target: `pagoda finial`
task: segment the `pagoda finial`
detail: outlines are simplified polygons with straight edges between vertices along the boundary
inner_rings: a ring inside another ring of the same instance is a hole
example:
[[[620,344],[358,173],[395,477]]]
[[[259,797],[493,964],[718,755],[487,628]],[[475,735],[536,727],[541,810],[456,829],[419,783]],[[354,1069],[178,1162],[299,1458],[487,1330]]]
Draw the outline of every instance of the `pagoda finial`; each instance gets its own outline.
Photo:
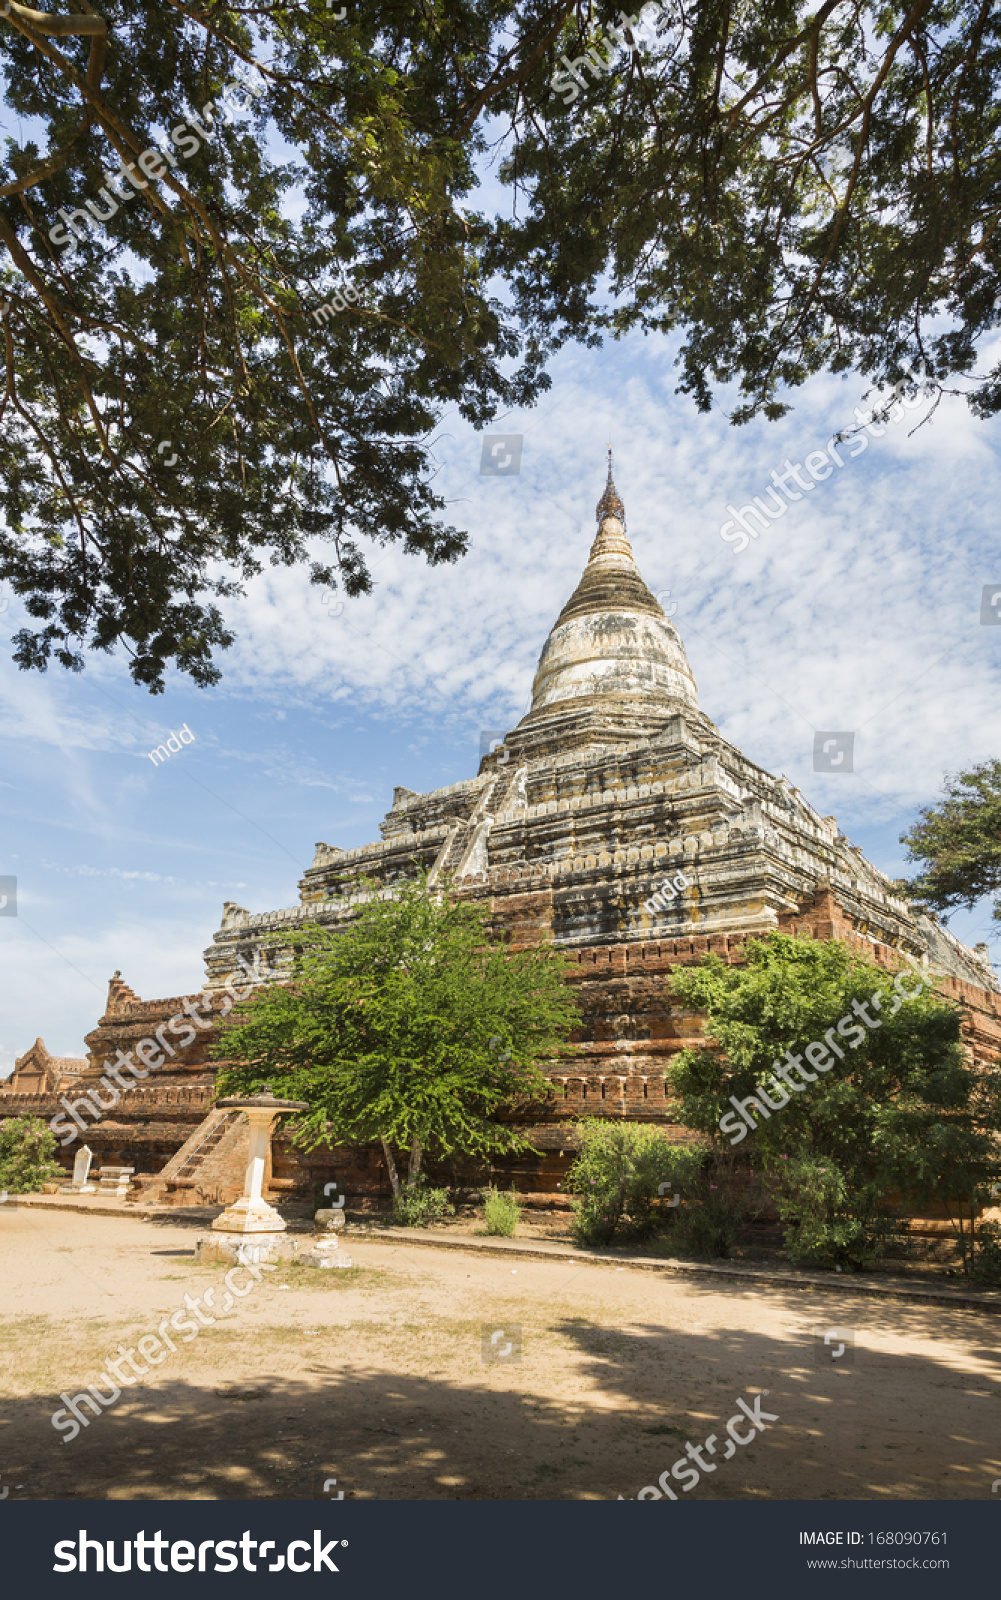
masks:
[[[612,450],[610,445],[608,451],[608,472],[606,485],[603,494],[596,507],[596,518],[599,524],[608,516],[615,516],[625,527],[625,511],[623,503],[618,495],[613,481]]]

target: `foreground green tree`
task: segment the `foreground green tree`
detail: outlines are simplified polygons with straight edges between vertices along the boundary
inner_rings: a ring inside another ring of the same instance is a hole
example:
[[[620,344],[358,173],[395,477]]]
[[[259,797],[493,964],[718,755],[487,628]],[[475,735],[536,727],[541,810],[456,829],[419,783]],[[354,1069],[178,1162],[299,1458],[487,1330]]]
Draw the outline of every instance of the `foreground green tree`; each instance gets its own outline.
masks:
[[[29,1116],[3,1119],[0,1123],[0,1192],[20,1193],[39,1192],[45,1183],[65,1174],[53,1159],[56,1149],[56,1138],[43,1120]]]
[[[380,1141],[394,1195],[401,1191],[394,1151],[408,1151],[407,1185],[416,1186],[426,1152],[440,1158],[454,1152],[483,1158],[532,1148],[513,1127],[498,1118],[521,1102],[546,1099],[549,1084],[537,1062],[569,1051],[565,1040],[578,1018],[564,980],[564,957],[549,946],[512,952],[488,939],[488,913],[421,884],[402,887],[391,900],[374,898],[342,932],[313,927],[281,942],[294,944],[294,968],[288,984],[263,990],[233,1012],[214,1048],[227,1064],[219,1080],[222,1093],[253,1091],[266,1081],[281,1095],[307,1101],[311,1112],[292,1124],[295,1140],[305,1148]]]
[[[949,911],[963,905],[969,910],[984,896],[995,895],[993,917],[1001,922],[1001,760],[991,759],[967,772],[946,776],[944,801],[921,810],[918,821],[900,839],[907,848],[910,860],[923,863],[924,872],[904,885],[908,893],[938,911]]]
[[[974,1067],[962,1043],[958,1010],[927,990],[916,972],[888,975],[850,952],[844,945],[774,935],[748,942],[745,965],[728,966],[712,954],[699,967],[672,975],[671,988],[683,1001],[706,1013],[706,1044],[684,1049],[672,1060],[671,1080],[681,1098],[683,1119],[710,1136],[718,1147],[742,1148],[772,1194],[787,1228],[786,1242],[794,1258],[859,1268],[872,1262],[907,1203],[929,1201],[950,1205],[965,1250],[969,1220],[989,1201],[991,1184],[1001,1175],[1001,1075]]]
[[[369,589],[368,545],[394,541],[431,562],[455,561],[468,543],[434,487],[433,431],[450,408],[477,426],[540,395],[544,360],[569,338],[588,342],[633,328],[681,334],[682,385],[705,410],[720,383],[740,383],[734,420],[782,414],[788,389],[822,368],[895,384],[924,368],[938,387],[957,373],[977,415],[1001,410],[1001,365],[978,371],[978,341],[998,323],[1001,198],[1001,13],[981,0],[822,0],[810,10],[786,0],[668,0],[639,19],[610,6],[558,0],[381,0],[335,8],[318,0],[266,0],[252,10],[117,0],[56,14],[6,0],[0,11],[4,98],[20,130],[0,167],[0,309],[2,317],[0,568],[28,613],[14,640],[22,667],[82,666],[85,648],[129,650],[135,680],[157,691],[170,664],[209,684],[230,636],[217,603],[268,562],[307,565],[315,582]],[[490,162],[513,192],[506,216],[473,204],[480,174]],[[343,273],[362,299],[316,321]],[[242,75],[255,93],[222,93]]]

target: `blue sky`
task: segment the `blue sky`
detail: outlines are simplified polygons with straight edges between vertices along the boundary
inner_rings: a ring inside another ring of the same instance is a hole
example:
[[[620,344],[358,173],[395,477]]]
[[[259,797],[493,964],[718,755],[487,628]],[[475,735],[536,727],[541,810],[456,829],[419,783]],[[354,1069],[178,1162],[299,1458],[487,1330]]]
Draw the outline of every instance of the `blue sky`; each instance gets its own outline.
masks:
[[[438,429],[439,487],[451,502],[451,520],[471,531],[471,554],[457,566],[432,570],[391,550],[373,555],[374,594],[335,607],[298,572],[268,569],[226,613],[238,635],[217,688],[198,691],[176,676],[156,700],[132,686],[122,661],[93,655],[83,675],[19,673],[10,663],[7,641],[22,621],[10,592],[0,592],[1,873],[18,877],[18,917],[0,917],[4,1002],[0,1016],[0,1073],[41,1034],[52,1052],[77,1055],[101,1013],[114,969],[145,999],[188,992],[203,982],[202,956],[228,899],[255,911],[297,903],[296,883],[319,840],[348,847],[374,840],[396,784],[424,791],[475,773],[481,729],[511,727],[525,711],[540,647],[587,559],[610,437],[635,556],[649,586],[673,612],[695,672],[702,709],[755,761],[788,777],[887,873],[906,871],[897,835],[939,792],[943,774],[1000,753],[1001,628],[980,625],[981,589],[1001,576],[996,509],[1001,483],[997,425],[975,422],[960,399],[945,399],[930,423],[908,437],[920,410],[886,431],[739,554],[719,537],[727,506],[764,493],[771,470],[823,447],[863,398],[860,380],[820,377],[793,396],[794,411],[780,422],[730,428],[725,405],[704,417],[676,393],[675,344],[638,335],[596,351],[568,348],[553,366],[554,388],[535,410],[507,416],[491,430],[525,436],[520,475],[480,476],[481,437],[454,415]],[[811,763],[815,730],[855,731],[855,772],[818,774]],[[968,943],[989,938],[995,963],[1001,954],[987,904],[950,922]],[[144,754],[185,722],[195,739],[160,767]]]

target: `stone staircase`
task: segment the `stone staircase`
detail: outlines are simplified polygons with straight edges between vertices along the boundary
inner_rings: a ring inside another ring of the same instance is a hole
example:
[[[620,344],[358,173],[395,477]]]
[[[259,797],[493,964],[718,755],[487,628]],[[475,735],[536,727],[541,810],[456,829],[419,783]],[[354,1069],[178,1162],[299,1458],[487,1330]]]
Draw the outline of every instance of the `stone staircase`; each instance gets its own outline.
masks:
[[[457,867],[466,849],[472,829],[469,822],[457,824],[446,836],[429,874],[429,886],[435,883],[444,876],[454,876]]]
[[[242,1194],[249,1149],[249,1127],[245,1114],[237,1109],[222,1110],[214,1108],[159,1173],[143,1187],[142,1202],[181,1206],[227,1202]]]
[[[468,819],[455,825],[448,833],[439,850],[428,877],[428,883],[431,887],[444,877],[460,878],[487,867],[486,839],[495,817],[506,808],[523,768],[511,769],[506,765],[500,769],[486,786]]]

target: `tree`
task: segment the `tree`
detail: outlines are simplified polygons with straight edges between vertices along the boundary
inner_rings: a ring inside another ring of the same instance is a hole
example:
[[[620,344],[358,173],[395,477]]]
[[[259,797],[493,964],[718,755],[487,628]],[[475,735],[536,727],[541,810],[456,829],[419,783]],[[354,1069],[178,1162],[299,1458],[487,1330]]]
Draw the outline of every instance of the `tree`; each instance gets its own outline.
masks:
[[[0,1191],[15,1193],[39,1192],[45,1182],[63,1175],[60,1166],[52,1159],[56,1149],[56,1138],[43,1120],[29,1116],[5,1118],[0,1123]]]
[[[998,324],[999,272],[1001,14],[983,0],[894,0],[882,6],[826,0],[809,9],[787,0],[667,0],[642,9],[645,25],[609,25],[606,8],[577,7],[553,50],[552,98],[540,114],[538,79],[509,88],[504,105],[518,134],[504,173],[523,199],[516,219],[499,226],[495,262],[513,279],[524,323],[552,335],[590,339],[601,329],[683,330],[681,387],[708,411],[716,384],[739,379],[741,399],[731,420],[779,416],[789,407],[783,391],[816,372],[857,370],[882,383],[904,382],[916,362],[941,389],[947,374],[972,374],[978,339]],[[982,417],[1001,410],[1001,369],[971,378],[967,402]]]
[[[102,15],[48,16],[10,0],[0,13],[7,105],[46,141],[9,147],[0,180],[0,238],[9,264],[0,276],[5,357],[0,439],[0,570],[36,622],[14,637],[20,667],[82,667],[81,647],[129,649],[133,679],[158,693],[169,663],[206,685],[220,676],[212,654],[233,639],[213,598],[230,595],[267,561],[308,565],[315,584],[340,583],[350,596],[372,588],[363,542],[396,543],[434,564],[457,560],[468,539],[443,519],[430,437],[446,407],[480,426],[497,408],[527,405],[545,383],[532,350],[519,365],[520,340],[478,274],[484,225],[461,212],[477,141],[456,141],[437,107],[444,66],[423,56],[423,15],[406,6],[357,7],[347,21],[320,4],[263,5],[249,23],[240,11],[111,2]]]
[[[434,486],[433,432],[450,407],[481,428],[500,410],[531,404],[548,385],[543,362],[570,337],[594,344],[607,332],[684,330],[682,387],[706,410],[716,384],[739,378],[742,396],[732,420],[783,413],[786,390],[824,367],[906,385],[916,362],[938,383],[974,372],[977,340],[995,324],[999,289],[1001,17],[983,0],[824,0],[808,15],[789,0],[668,0],[651,22],[558,0],[449,0],[447,5],[266,0],[252,13],[140,2],[52,16],[7,0],[0,13],[6,103],[30,132],[0,170],[4,373],[0,566],[33,621],[15,636],[21,667],[82,666],[84,648],[128,648],[135,680],[158,692],[168,664],[211,684],[230,635],[217,605],[265,562],[308,565],[313,582],[369,590],[366,544],[393,541],[433,563],[457,560],[467,546]],[[513,193],[509,217],[469,201],[489,161]],[[979,416],[1001,410],[1001,367],[970,380],[968,401]],[[335,290],[342,270],[358,303]]]
[[[564,956],[549,946],[512,952],[488,939],[488,912],[427,889],[426,880],[399,888],[390,899],[374,898],[343,931],[315,926],[281,938],[295,950],[290,983],[263,990],[233,1012],[213,1049],[227,1063],[220,1077],[221,1093],[248,1092],[269,1081],[277,1094],[307,1101],[311,1111],[291,1126],[303,1147],[380,1141],[394,1195],[401,1191],[393,1149],[409,1151],[407,1184],[416,1185],[425,1153],[440,1157],[455,1151],[480,1157],[532,1148],[513,1126],[498,1119],[519,1103],[547,1098],[550,1086],[537,1061],[570,1052],[564,1040],[578,1018],[564,981]]]
[[[747,942],[745,964],[731,967],[712,954],[697,968],[673,974],[670,987],[685,1002],[706,1013],[706,1044],[686,1048],[671,1060],[671,1081],[680,1095],[684,1120],[712,1137],[715,1145],[743,1146],[776,1201],[792,1255],[830,1265],[866,1266],[878,1253],[904,1202],[929,1201],[950,1204],[961,1218],[989,1201],[990,1186],[1001,1174],[1001,1075],[977,1068],[966,1056],[957,1008],[923,989],[928,977],[908,970],[893,977],[839,945],[774,934]]]
[[[911,860],[925,863],[925,871],[901,886],[917,899],[942,912],[961,906],[971,909],[979,899],[987,895],[1001,896],[1001,760],[992,759],[958,775],[947,775],[944,786],[946,798],[937,805],[923,808],[912,828],[900,836]],[[1001,922],[1001,897],[995,899],[993,917]]]

